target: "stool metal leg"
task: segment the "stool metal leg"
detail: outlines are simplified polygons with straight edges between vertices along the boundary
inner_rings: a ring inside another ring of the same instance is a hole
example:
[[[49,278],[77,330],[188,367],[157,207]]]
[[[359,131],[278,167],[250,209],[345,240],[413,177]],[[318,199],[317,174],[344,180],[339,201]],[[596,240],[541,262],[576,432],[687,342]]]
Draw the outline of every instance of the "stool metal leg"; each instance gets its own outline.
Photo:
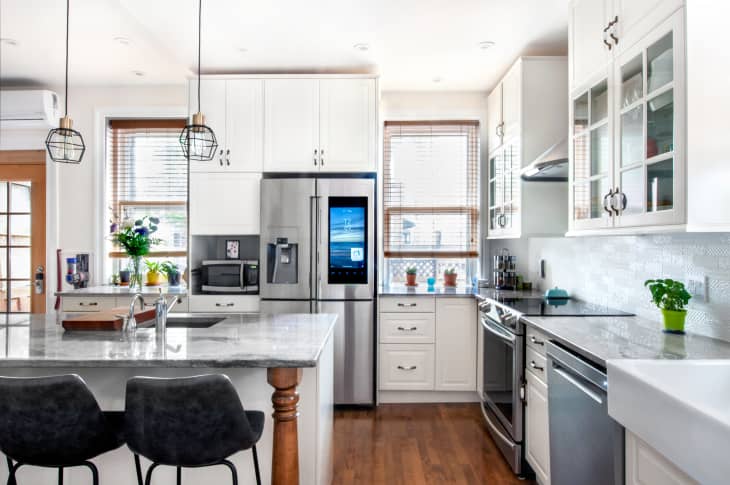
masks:
[[[59,467],[58,470],[58,485],[63,485],[64,475],[64,469],[63,467]]]
[[[13,466],[12,461],[9,457],[8,460],[9,465],[11,465],[7,484],[10,485],[17,485],[16,477],[15,476],[18,469],[24,464],[20,463],[15,463]]]
[[[135,466],[137,478],[137,481],[138,485],[144,485],[139,455],[135,453],[134,456]]]
[[[176,475],[177,479],[176,481],[177,485],[182,485],[182,471],[181,473],[182,468],[178,466],[176,471]]]
[[[230,470],[232,474],[232,485],[238,485],[237,472],[234,464],[229,461],[224,459],[219,463],[226,466],[230,469]]]
[[[148,469],[146,476],[145,485],[151,485],[152,471],[160,464],[156,463],[152,463]]]
[[[261,485],[261,481],[260,474],[258,459],[256,446],[254,445],[252,448],[253,456],[255,471],[256,481],[257,485]]]
[[[86,461],[81,465],[88,467],[90,470],[92,474],[92,481],[93,485],[99,485],[99,476],[97,467],[92,463],[90,461]]]

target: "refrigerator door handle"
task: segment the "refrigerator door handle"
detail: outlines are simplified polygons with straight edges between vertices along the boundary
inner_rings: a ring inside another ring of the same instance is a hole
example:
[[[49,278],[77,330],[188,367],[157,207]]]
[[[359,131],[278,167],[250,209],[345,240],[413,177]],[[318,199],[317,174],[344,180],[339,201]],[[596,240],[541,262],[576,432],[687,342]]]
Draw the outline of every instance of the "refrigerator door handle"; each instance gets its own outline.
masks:
[[[316,299],[316,285],[314,281],[314,277],[316,273],[316,267],[314,266],[314,262],[316,247],[316,238],[317,224],[316,219],[317,195],[314,196],[310,196],[310,208],[309,206],[310,214],[310,230],[309,234],[310,240],[309,269],[308,279],[310,298]]]

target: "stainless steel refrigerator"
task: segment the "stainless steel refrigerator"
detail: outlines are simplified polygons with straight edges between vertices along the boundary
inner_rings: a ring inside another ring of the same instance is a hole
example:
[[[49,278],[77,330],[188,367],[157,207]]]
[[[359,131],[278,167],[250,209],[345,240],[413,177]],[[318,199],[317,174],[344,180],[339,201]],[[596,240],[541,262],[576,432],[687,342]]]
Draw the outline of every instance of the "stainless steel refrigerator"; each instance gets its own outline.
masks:
[[[376,258],[375,177],[368,174],[345,177],[307,177],[268,175],[261,181],[261,228],[260,281],[261,311],[267,313],[330,313],[338,315],[334,336],[335,369],[334,400],[336,404],[374,404],[374,338]]]

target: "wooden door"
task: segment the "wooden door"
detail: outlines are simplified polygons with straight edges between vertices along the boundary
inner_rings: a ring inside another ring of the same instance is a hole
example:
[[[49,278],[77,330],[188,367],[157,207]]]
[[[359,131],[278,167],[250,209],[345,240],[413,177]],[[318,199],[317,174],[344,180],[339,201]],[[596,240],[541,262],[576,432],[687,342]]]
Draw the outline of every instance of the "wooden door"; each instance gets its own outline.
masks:
[[[46,313],[45,299],[46,289],[49,277],[46,273],[46,247],[45,243],[46,211],[45,151],[0,151],[0,313]],[[37,272],[44,272],[44,277],[39,288],[34,285]]]

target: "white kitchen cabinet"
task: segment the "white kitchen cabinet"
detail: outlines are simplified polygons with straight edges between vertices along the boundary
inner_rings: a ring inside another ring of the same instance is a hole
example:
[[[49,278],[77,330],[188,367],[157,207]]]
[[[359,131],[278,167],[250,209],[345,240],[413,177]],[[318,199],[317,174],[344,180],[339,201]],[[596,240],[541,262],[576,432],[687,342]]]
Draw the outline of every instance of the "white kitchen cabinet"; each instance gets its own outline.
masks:
[[[192,235],[244,235],[249,234],[256,235],[260,233],[260,202],[259,198],[261,174],[255,173],[235,173],[195,173],[190,175],[189,199],[190,197],[189,220],[190,231]]]
[[[631,48],[638,41],[650,32],[659,24],[670,16],[685,4],[685,0],[613,0],[613,18],[618,20],[612,30],[618,41],[616,48],[616,54],[620,54],[624,49]]]
[[[117,306],[116,297],[86,297],[64,296],[62,299],[62,310],[65,312],[98,312],[111,310]]]
[[[436,298],[435,391],[476,391],[477,328],[475,324],[476,310],[475,300],[471,298]]]
[[[548,389],[546,383],[537,378],[533,372],[527,370],[526,375],[525,435],[526,447],[526,459],[535,472],[539,483],[545,485],[550,485],[549,425],[548,406]]]
[[[612,7],[611,0],[573,0],[570,10],[569,35],[570,63],[570,83],[571,87],[581,84],[587,79],[594,76],[597,72],[605,69],[605,65],[610,62],[612,46],[604,30],[612,19]]]
[[[289,79],[266,79],[265,84],[265,95],[264,170],[271,172],[309,172],[324,171],[335,172],[376,171],[376,158],[375,154],[377,126],[376,111],[376,83],[374,79],[350,78],[315,79],[293,78]]]
[[[380,343],[422,343],[433,344],[435,337],[435,318],[433,313],[380,313],[379,326]]]
[[[626,460],[625,465],[626,475],[625,479],[626,485],[695,485],[699,483],[694,480],[646,443],[628,430],[625,434],[625,448]]]
[[[567,59],[563,57],[521,57],[511,68],[488,98],[488,134],[493,140],[489,147],[488,168],[488,224],[487,237],[492,239],[562,235],[567,229],[564,213],[568,206],[568,195],[563,184],[552,182],[529,182],[521,180],[520,171],[552,146],[565,138],[565,124],[568,119],[567,93],[568,75]]]
[[[430,344],[381,344],[379,355],[379,390],[434,390],[434,345]]]
[[[328,79],[319,81],[320,91],[320,170],[332,172],[377,171],[377,158],[375,152],[377,134],[374,128],[377,124],[376,116],[375,83],[372,79]]]
[[[252,295],[189,295],[189,311],[193,313],[254,313],[259,311],[259,297]]]
[[[261,172],[263,167],[263,81],[259,79],[201,79],[201,107],[205,116],[206,123],[214,132],[219,145],[214,160],[202,161],[191,160],[190,168],[191,172]],[[189,109],[191,113],[197,112],[197,80],[190,81]]]

